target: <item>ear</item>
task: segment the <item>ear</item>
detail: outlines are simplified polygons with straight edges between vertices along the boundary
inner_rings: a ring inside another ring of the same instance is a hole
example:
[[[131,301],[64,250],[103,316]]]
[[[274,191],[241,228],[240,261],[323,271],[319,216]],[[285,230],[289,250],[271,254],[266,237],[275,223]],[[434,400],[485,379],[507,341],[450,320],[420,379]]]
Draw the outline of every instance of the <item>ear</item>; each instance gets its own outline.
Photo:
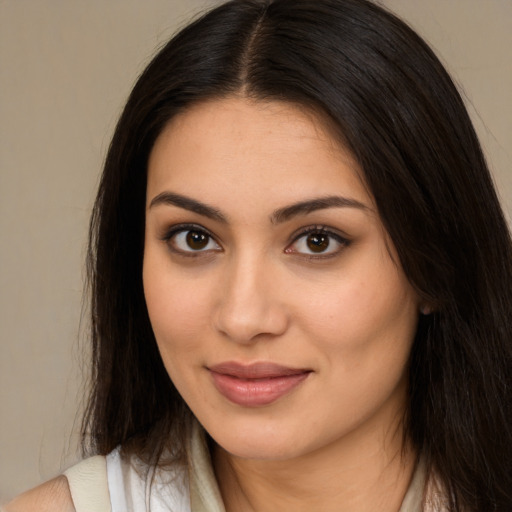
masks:
[[[427,316],[425,315],[429,315],[434,311],[432,306],[429,304],[422,304],[419,309],[421,314]]]

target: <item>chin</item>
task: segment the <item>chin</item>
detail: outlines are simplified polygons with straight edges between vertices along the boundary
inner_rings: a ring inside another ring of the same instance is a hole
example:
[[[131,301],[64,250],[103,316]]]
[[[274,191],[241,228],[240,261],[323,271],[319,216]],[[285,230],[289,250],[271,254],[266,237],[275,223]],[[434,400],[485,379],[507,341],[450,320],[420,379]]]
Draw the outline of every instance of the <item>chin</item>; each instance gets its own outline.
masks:
[[[233,456],[238,458],[260,460],[286,460],[300,456],[304,452],[303,438],[284,428],[282,424],[280,428],[273,428],[268,425],[263,426],[259,425],[250,427],[236,426],[232,425],[228,429],[224,424],[218,429],[212,429],[208,431],[218,446]]]
[[[264,441],[260,443],[252,443],[248,445],[244,443],[229,441],[222,444],[218,443],[220,447],[231,455],[238,458],[245,459],[256,460],[279,461],[292,459],[300,455],[300,453],[296,447],[287,446],[279,443],[274,445]]]

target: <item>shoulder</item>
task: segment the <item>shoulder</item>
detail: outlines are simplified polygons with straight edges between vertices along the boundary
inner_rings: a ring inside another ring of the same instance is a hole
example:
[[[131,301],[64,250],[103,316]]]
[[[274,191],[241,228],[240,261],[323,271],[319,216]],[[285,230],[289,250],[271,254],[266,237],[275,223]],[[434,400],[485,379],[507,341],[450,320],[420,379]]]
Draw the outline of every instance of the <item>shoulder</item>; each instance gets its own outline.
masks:
[[[7,504],[2,508],[2,512],[31,512],[36,510],[39,512],[75,512],[67,479],[66,477],[62,475],[22,494]]]

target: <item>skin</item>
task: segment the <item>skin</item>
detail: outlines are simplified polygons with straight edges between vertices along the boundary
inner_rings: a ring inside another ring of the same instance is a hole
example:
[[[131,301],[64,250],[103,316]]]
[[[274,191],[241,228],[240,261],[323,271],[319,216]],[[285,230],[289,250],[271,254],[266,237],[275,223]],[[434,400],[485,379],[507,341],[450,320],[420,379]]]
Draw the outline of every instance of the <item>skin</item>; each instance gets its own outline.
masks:
[[[9,512],[31,512],[35,511],[42,512],[75,512],[71,497],[67,480],[65,476],[59,476],[17,497],[2,508],[2,511]]]
[[[398,511],[410,480],[415,460],[413,451],[403,446],[401,421],[407,397],[407,363],[418,319],[419,300],[405,277],[354,158],[338,142],[320,116],[289,104],[277,102],[255,102],[239,96],[198,104],[172,120],[158,138],[149,159],[143,277],[147,307],[163,361],[174,384],[217,445],[213,454],[214,469],[228,511],[320,510],[325,511]],[[308,377],[290,392],[266,406],[248,407],[231,402],[214,387],[210,367],[229,360],[241,363],[267,362],[309,370]],[[290,205],[333,196],[345,198],[335,206],[289,210]],[[328,248],[313,252],[303,228],[311,228],[328,240]],[[203,248],[186,242],[191,230],[203,236]],[[197,208],[197,203],[210,206],[211,210]]]

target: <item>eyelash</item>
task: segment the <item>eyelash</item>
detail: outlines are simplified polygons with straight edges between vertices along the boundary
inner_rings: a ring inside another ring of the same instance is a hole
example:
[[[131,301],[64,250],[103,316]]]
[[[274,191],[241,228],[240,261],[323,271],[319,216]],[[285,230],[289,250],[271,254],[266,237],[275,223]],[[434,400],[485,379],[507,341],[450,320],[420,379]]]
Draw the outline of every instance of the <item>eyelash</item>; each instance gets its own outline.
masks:
[[[331,258],[336,256],[345,248],[350,244],[350,240],[336,232],[323,225],[314,225],[302,229],[292,235],[291,240],[284,251],[287,254],[295,254],[303,258],[314,260],[319,260]],[[200,225],[194,224],[180,224],[174,226],[161,237],[162,241],[166,242],[169,248],[174,253],[186,257],[203,257],[211,253],[212,249],[206,250],[196,250],[184,251],[172,246],[172,239],[181,233],[194,232],[206,235],[209,239],[208,244],[211,240],[218,246],[220,246],[213,234],[205,228]],[[300,239],[312,234],[322,235],[334,240],[340,247],[333,252],[316,254],[299,252],[291,249]]]
[[[172,246],[172,239],[181,233],[194,232],[200,233],[205,235],[216,244],[219,245],[212,233],[200,225],[194,224],[181,224],[173,226],[161,237],[162,241],[166,242],[169,248],[174,253],[186,257],[203,257],[212,250],[205,251],[197,250],[183,251]]]
[[[289,254],[292,253],[304,258],[312,260],[320,260],[335,257],[345,248],[350,245],[350,240],[346,237],[338,233],[333,231],[326,226],[322,225],[314,225],[301,229],[292,236],[292,241],[284,251]],[[302,238],[312,234],[323,235],[336,241],[340,246],[337,250],[327,253],[309,254],[291,250],[289,249]]]

